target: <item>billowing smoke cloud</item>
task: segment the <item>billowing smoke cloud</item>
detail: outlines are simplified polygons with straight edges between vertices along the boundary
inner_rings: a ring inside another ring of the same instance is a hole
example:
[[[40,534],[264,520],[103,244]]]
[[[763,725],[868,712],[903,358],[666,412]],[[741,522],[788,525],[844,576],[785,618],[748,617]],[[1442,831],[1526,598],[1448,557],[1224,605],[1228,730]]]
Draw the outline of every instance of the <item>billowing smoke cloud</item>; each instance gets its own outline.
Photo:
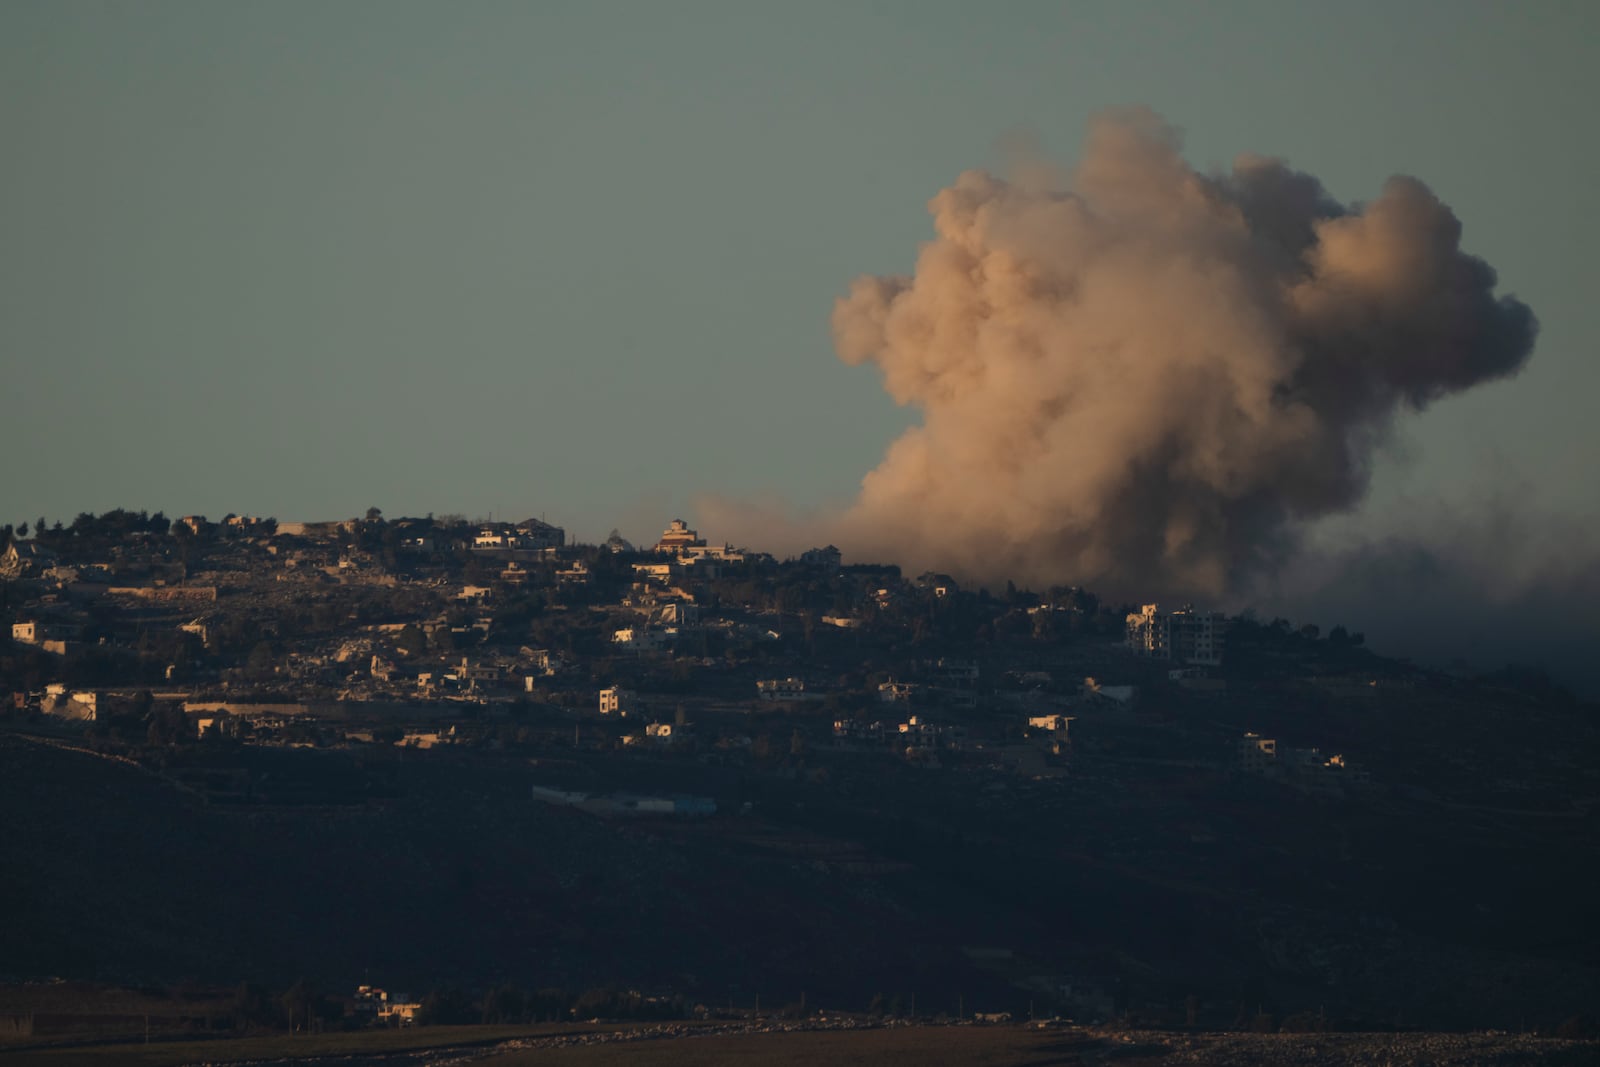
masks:
[[[896,440],[832,532],[854,558],[884,558],[988,580],[1080,583],[1109,592],[1217,595],[1282,560],[1305,522],[1353,507],[1367,491],[1370,461],[1398,414],[1521,368],[1532,349],[1537,323],[1524,303],[1495,294],[1496,276],[1488,264],[1461,251],[1458,219],[1420,181],[1397,176],[1367,205],[1341,206],[1312,178],[1269,158],[1243,157],[1227,175],[1201,175],[1182,160],[1177,133],[1146,111],[1098,120],[1068,187],[967,172],[930,202],[938,237],[922,248],[913,276],[859,278],[833,311],[838,355],[849,364],[875,363],[895,401],[921,409],[923,423]]]
[[[1408,657],[1426,665],[1453,668],[1468,674],[1488,674],[1510,663],[1542,670],[1586,699],[1600,699],[1600,663],[1592,653],[1600,639],[1600,560],[1593,548],[1594,516],[1563,515],[1529,503],[1526,492],[1463,506],[1438,499],[1413,502],[1397,528],[1381,533],[1358,531],[1336,543],[1306,546],[1289,571],[1244,594],[1240,602],[1264,618],[1279,616],[1328,628],[1341,622],[1365,633],[1368,646],[1383,654]]]

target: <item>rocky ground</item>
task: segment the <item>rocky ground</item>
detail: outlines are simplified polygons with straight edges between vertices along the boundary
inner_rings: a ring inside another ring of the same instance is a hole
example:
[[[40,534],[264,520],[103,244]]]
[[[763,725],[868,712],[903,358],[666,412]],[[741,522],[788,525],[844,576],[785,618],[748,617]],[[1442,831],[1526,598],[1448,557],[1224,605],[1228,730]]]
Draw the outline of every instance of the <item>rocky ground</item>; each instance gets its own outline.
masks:
[[[1340,1067],[1464,1067],[1468,1065],[1589,1064],[1600,1062],[1600,1046],[1592,1043],[1501,1033],[1406,1033],[1243,1034],[1226,1033],[1189,1036],[1134,1034],[1107,1040],[1107,1058],[1122,1058],[1166,1065],[1201,1064],[1210,1067],[1243,1067],[1269,1064],[1285,1067],[1336,1065]]]

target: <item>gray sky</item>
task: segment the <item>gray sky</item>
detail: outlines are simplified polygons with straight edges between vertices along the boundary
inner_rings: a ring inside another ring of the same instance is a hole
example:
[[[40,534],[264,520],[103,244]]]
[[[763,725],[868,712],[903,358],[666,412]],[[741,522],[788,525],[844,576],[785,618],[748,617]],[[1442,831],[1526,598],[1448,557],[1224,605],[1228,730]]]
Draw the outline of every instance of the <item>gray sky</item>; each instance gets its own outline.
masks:
[[[0,487],[0,522],[118,507],[301,519],[442,512],[549,517],[582,538],[652,534],[702,492],[780,498],[802,508],[846,500],[912,416],[891,404],[870,368],[846,368],[831,352],[829,309],[855,276],[906,271],[931,230],[925,202],[968,167],[1004,167],[1009,146],[1025,139],[1070,164],[1091,115],[1109,106],[1145,103],[1185,130],[1187,158],[1204,169],[1247,151],[1284,157],[1346,201],[1373,198],[1392,172],[1422,177],[1465,223],[1464,240],[1542,320],[1540,344],[1522,376],[1446,401],[1409,424],[1356,525],[1379,530],[1434,502],[1508,498],[1567,516],[1600,512],[1596,345],[1600,321],[1590,250],[1600,245],[1592,107],[1600,97],[1600,6],[1580,3],[1105,4],[89,3],[11,1],[0,7],[0,424],[10,445]]]

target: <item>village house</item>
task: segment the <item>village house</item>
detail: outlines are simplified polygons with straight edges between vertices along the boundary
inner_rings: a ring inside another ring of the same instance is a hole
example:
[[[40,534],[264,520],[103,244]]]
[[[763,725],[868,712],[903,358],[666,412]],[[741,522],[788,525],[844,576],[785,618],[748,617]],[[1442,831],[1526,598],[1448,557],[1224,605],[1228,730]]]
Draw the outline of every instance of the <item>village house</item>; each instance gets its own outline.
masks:
[[[1056,733],[1065,736],[1068,732],[1070,724],[1076,717],[1056,714],[1037,716],[1030,716],[1027,721],[1030,730],[1041,730]]]
[[[686,627],[697,626],[701,620],[699,606],[691,602],[683,601],[672,601],[659,605],[651,615],[650,626],[671,626]]]
[[[1275,766],[1277,756],[1276,741],[1248,731],[1237,743],[1236,757],[1239,768],[1251,773],[1265,773]]]
[[[878,696],[881,703],[910,703],[917,688],[913,684],[891,681],[878,684]]]
[[[969,688],[977,685],[979,678],[979,666],[975,661],[942,658],[928,665],[925,672],[929,681],[936,685],[963,688]]]
[[[568,567],[557,570],[556,575],[558,586],[584,586],[590,583],[592,573],[582,560],[576,560]]]
[[[665,583],[672,577],[673,565],[669,563],[634,563],[632,568],[635,579],[646,582]]]
[[[838,719],[833,722],[833,735],[836,741],[846,740],[867,741],[882,741],[885,735],[885,727],[881,721],[866,722],[861,720],[847,719]]]
[[[535,550],[556,549],[565,546],[565,532],[563,528],[548,523],[536,518],[529,518],[518,524],[515,528],[519,548]]]
[[[613,686],[599,691],[598,704],[599,713],[603,715],[615,714],[625,718],[635,707],[636,694],[632,691],[618,686]]]
[[[898,732],[903,739],[916,746],[929,747],[937,746],[941,741],[958,742],[966,738],[966,729],[956,726],[947,726],[931,723],[914,714],[905,722],[898,724]]]
[[[41,572],[55,565],[57,557],[55,552],[33,541],[18,541],[14,540],[0,556],[0,577],[11,579],[27,577]]]

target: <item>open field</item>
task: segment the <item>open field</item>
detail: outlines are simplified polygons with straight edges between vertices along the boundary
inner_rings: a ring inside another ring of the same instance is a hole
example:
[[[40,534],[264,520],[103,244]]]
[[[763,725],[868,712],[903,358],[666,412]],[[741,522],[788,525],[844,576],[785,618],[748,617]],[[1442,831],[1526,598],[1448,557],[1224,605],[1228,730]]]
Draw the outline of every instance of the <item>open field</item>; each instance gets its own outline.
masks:
[[[1117,1032],[1085,1028],[1038,1029],[1025,1026],[912,1026],[818,1029],[816,1023],[755,1023],[550,1025],[535,1027],[445,1027],[416,1030],[186,1042],[65,1047],[21,1051],[4,1056],[4,1063],[33,1067],[128,1065],[132,1067],[185,1067],[189,1065],[322,1063],[344,1067],[580,1067],[621,1062],[638,1067],[717,1067],[752,1064],[771,1067],[957,1064],[979,1067],[1097,1066],[1113,1062],[1130,1067],[1314,1067],[1515,1067],[1537,1064],[1577,1067],[1600,1061],[1600,1044],[1507,1034],[1371,1033],[1288,1034]]]
[[[980,1067],[1033,1067],[1117,1064],[1126,1067],[1409,1067],[1509,1067],[1534,1064],[1587,1065],[1600,1061],[1600,1044],[1510,1035],[1446,1034],[1176,1034],[1161,1032],[1104,1033],[1080,1029],[1041,1030],[1018,1026],[974,1027],[933,1026],[842,1032],[790,1032],[698,1037],[623,1045],[595,1044],[572,1048],[504,1049],[482,1061],[495,1067],[580,1067],[621,1062],[637,1067],[741,1067],[798,1067],[820,1064],[855,1066],[950,1064]]]
[[[288,1062],[340,1056],[339,1063],[350,1063],[344,1057],[372,1058],[376,1062],[403,1062],[404,1054],[449,1047],[484,1055],[509,1041],[548,1037],[557,1034],[578,1036],[601,1030],[624,1033],[630,1027],[608,1024],[601,1026],[552,1024],[529,1026],[463,1026],[345,1032],[307,1035],[274,1034],[252,1037],[201,1040],[112,1043],[93,1045],[64,1043],[11,1050],[0,1044],[0,1061],[11,1067],[59,1067],[128,1065],[132,1067],[174,1067],[199,1063]]]

